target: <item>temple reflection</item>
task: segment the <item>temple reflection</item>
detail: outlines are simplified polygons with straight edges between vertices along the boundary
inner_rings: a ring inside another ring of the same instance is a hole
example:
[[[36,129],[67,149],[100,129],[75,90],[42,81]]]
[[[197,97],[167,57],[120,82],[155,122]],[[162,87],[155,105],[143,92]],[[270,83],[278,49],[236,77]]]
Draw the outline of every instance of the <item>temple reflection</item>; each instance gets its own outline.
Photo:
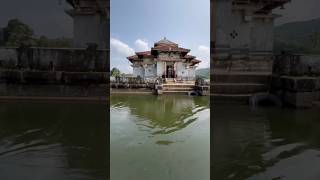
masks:
[[[119,95],[111,97],[111,106],[114,108],[118,108],[125,107],[129,108],[131,114],[138,117],[136,124],[142,127],[153,135],[160,134],[169,134],[177,131],[186,127],[198,119],[198,117],[194,115],[205,109],[209,108],[209,102],[207,97],[196,97],[198,98],[183,96],[145,96],[137,95],[124,96]],[[121,102],[123,103],[116,103]]]

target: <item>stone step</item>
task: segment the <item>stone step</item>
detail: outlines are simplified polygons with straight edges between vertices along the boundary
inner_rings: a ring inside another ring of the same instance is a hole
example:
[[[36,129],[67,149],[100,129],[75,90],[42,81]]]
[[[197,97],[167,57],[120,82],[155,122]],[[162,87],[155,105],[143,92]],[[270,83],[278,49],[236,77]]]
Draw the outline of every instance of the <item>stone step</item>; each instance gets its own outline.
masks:
[[[163,84],[163,88],[194,88],[194,85],[184,84]]]
[[[249,100],[252,95],[253,94],[212,94],[213,102],[211,103],[216,104],[220,104],[227,103],[225,104],[235,103],[248,104]]]
[[[320,101],[315,101],[312,103],[314,107],[319,108],[320,108]]]
[[[271,77],[270,73],[242,73],[238,72],[240,73],[214,73],[214,74],[211,79],[211,83],[256,83],[269,84]]]
[[[171,91],[163,91],[163,94],[180,94],[189,95],[187,94],[191,91],[173,91],[169,90]]]
[[[251,94],[261,92],[267,92],[268,90],[268,86],[264,84],[256,83],[213,83],[212,88],[213,88],[213,92],[217,94]]]
[[[177,87],[174,87],[170,88],[163,88],[164,91],[192,91],[195,89],[193,88],[185,88]]]

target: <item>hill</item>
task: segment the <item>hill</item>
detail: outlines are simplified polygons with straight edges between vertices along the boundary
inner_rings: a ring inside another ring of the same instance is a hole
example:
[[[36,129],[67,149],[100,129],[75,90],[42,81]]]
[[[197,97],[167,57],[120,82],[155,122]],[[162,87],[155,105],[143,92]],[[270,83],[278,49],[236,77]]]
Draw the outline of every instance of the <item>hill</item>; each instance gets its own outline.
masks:
[[[281,25],[274,28],[274,49],[277,54],[281,51],[285,51],[299,53],[311,53],[320,54],[320,19],[313,19],[313,20],[298,22],[294,22]]]
[[[206,79],[210,79],[210,68],[204,68],[200,69],[197,69],[195,72],[196,76],[199,77]]]

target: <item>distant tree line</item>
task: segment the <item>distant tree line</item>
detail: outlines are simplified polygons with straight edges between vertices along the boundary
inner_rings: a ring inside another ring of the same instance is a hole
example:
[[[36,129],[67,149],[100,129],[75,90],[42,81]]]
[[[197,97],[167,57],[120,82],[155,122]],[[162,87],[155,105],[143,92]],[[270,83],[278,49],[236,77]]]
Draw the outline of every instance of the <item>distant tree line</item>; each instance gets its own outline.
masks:
[[[274,51],[277,55],[282,52],[298,54],[320,54],[320,18],[314,19],[305,21],[293,22],[283,24],[274,28]]]
[[[52,39],[46,37],[46,36],[35,37],[33,29],[26,24],[25,24],[18,19],[13,19],[8,22],[8,23],[6,27],[2,29],[2,38],[0,38],[0,46],[19,46],[23,43],[33,46],[42,47],[72,47],[72,39],[70,38],[63,38],[65,37]]]
[[[114,67],[113,67],[110,73],[111,75],[111,77],[120,77],[129,76],[132,74],[126,74],[121,72],[118,68]]]

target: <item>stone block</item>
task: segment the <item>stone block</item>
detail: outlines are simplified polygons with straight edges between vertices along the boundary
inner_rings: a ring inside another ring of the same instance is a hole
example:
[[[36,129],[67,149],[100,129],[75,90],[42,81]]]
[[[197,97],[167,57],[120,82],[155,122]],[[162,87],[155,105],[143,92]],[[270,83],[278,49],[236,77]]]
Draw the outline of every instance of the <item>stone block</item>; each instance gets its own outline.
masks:
[[[281,78],[278,76],[272,76],[271,85],[271,91],[276,91],[280,89],[282,89],[282,85]]]
[[[107,82],[107,74],[103,72],[63,72],[62,77],[64,83],[69,84],[106,84]]]
[[[284,93],[284,102],[289,105],[300,108],[305,108],[312,107],[313,103],[317,98],[318,94],[318,92],[290,92],[288,91]]]
[[[317,90],[318,78],[312,77],[302,76],[304,77],[283,76],[281,78],[282,89],[297,92],[311,92]]]
[[[317,78],[316,89],[319,90],[320,90],[320,77]]]
[[[1,71],[0,73],[1,73],[0,77],[1,81],[8,83],[20,83],[22,80],[22,76],[21,71],[17,70],[4,70],[6,71]]]
[[[25,83],[32,84],[49,84],[56,83],[60,82],[60,79],[57,79],[56,72],[50,71],[24,71],[23,74],[23,78]]]

